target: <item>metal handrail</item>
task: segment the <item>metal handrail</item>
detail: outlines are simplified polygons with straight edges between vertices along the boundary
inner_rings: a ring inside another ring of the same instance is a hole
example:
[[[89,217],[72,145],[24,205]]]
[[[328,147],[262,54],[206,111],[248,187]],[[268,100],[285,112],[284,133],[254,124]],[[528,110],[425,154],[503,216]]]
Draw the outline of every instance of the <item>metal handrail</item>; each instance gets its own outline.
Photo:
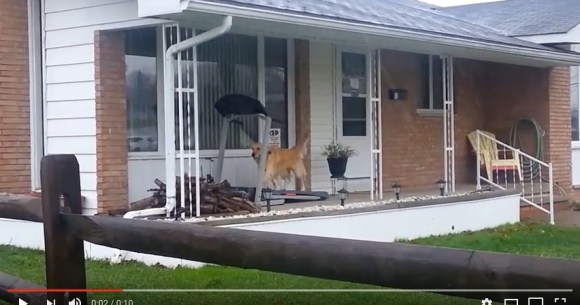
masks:
[[[492,177],[487,177],[490,179],[483,178],[481,175],[481,170],[480,136],[482,136],[489,139],[497,145],[498,144],[509,150],[511,150],[514,155],[522,156],[542,166],[548,167],[548,186],[549,203],[550,209],[548,210],[529,199],[525,197],[524,181],[520,179],[520,183],[522,184],[521,197],[522,200],[550,215],[550,224],[555,225],[554,204],[553,175],[553,168],[552,163],[546,163],[518,149],[500,141],[478,130],[477,131],[477,162],[477,189],[481,190],[481,180],[491,184],[501,189],[507,189],[502,186],[494,182]],[[540,184],[540,196],[544,196],[541,190],[542,186]],[[543,183],[544,178],[540,177],[540,183]],[[533,180],[530,181],[533,191]],[[534,197],[532,193],[532,200]]]

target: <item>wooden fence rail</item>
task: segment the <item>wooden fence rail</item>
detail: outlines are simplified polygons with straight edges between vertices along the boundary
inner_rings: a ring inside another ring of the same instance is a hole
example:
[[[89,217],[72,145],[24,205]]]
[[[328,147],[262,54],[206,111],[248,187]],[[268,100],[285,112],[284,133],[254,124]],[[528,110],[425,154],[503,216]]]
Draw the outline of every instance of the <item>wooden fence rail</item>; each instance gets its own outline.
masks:
[[[33,294],[27,293],[21,293],[9,292],[8,290],[13,288],[26,289],[44,289],[44,287],[35,284],[13,276],[2,272],[0,272],[0,300],[4,300],[14,304],[18,304],[18,299],[21,299],[30,304],[39,304],[46,305],[46,293],[37,293]]]
[[[580,262],[572,260],[425,246],[352,240],[254,231],[206,226],[187,223],[128,219],[106,216],[81,216],[80,183],[76,158],[67,155],[45,156],[42,162],[43,203],[41,216],[36,202],[0,204],[0,217],[22,218],[33,221],[43,220],[45,230],[47,287],[65,289],[86,288],[83,241],[124,250],[242,268],[247,268],[403,289],[428,290],[438,289],[445,290],[437,293],[476,299],[488,298],[503,303],[504,298],[526,299],[531,294],[521,289],[573,289],[575,293],[549,292],[538,294],[547,298],[567,297],[567,304],[580,304]],[[86,304],[86,294],[49,293],[48,297],[61,304],[70,298],[78,297]],[[64,195],[64,206],[60,206],[60,194]],[[498,291],[468,291],[473,289]],[[0,291],[6,288],[0,285]]]

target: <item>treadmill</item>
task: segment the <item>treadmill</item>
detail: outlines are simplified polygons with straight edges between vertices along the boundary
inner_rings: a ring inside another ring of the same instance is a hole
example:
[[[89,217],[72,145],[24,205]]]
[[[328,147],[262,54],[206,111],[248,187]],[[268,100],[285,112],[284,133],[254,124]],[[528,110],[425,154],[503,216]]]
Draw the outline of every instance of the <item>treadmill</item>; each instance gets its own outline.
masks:
[[[267,113],[265,108],[259,100],[245,95],[237,94],[230,94],[224,96],[217,101],[214,107],[220,114],[223,119],[222,127],[220,137],[220,144],[217,165],[216,181],[222,182],[222,177],[227,139],[230,125],[233,123],[242,123],[236,119],[242,117],[254,117],[264,121],[264,126],[261,144],[261,152],[267,151],[270,139],[270,131],[272,119]],[[329,198],[328,192],[315,192],[284,190],[272,190],[272,194],[270,202],[271,206],[310,201],[321,201]],[[246,192],[249,200],[253,201],[257,205],[265,206],[266,202],[264,197],[262,183],[265,172],[267,154],[261,153],[260,155],[258,167],[258,175],[255,188],[232,186],[232,189]],[[259,194],[262,196],[255,196]]]

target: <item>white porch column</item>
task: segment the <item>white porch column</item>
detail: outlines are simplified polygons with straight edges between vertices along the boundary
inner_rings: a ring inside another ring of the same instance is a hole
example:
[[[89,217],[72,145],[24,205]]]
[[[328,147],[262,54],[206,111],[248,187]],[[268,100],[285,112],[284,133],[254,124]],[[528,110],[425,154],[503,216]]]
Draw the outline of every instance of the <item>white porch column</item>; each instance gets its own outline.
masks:
[[[451,193],[455,192],[455,154],[454,147],[455,149],[454,128],[454,93],[453,64],[453,58],[450,56],[441,56],[442,61],[443,85],[444,118],[444,126],[443,130],[444,136],[444,178],[446,182],[446,193]]]
[[[369,127],[369,131],[371,147],[371,153],[370,157],[371,167],[370,179],[371,185],[371,201],[383,199],[383,176],[382,139],[381,82],[381,70],[380,49],[372,49],[368,55],[368,91],[370,96],[369,109],[371,120]]]

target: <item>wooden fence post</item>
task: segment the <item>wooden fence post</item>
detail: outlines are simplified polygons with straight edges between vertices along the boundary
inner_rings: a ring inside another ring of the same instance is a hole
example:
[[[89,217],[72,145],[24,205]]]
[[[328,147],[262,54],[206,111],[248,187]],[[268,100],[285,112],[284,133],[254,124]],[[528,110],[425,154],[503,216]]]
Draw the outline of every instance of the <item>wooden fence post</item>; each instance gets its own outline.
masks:
[[[82,214],[82,204],[80,186],[80,177],[78,161],[74,155],[49,155],[42,158],[41,165],[42,204],[44,223],[46,278],[47,289],[86,289],[86,279],[84,249],[84,241],[67,232],[64,218],[60,216],[61,209],[73,214]],[[87,304],[87,292],[66,292],[62,291],[54,292],[47,293],[48,300],[56,300],[56,304],[67,304],[68,300],[79,298],[82,304]],[[64,206],[61,206],[61,194],[64,198]]]

